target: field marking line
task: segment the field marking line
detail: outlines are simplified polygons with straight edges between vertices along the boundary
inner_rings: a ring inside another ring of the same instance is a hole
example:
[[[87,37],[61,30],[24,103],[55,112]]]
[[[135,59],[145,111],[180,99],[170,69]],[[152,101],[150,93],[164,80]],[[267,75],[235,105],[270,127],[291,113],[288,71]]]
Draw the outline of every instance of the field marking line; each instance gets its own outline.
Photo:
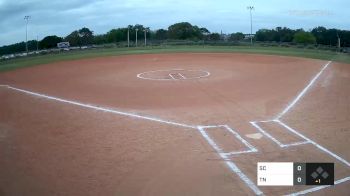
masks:
[[[205,131],[205,126],[197,126],[197,128],[201,134],[207,141],[210,145],[216,152],[225,162],[231,171],[238,175],[241,180],[257,195],[263,195],[263,192],[241,171],[235,163],[229,160],[227,155],[226,154],[222,152],[222,150],[209,136]]]
[[[291,109],[303,96],[315,82],[323,72],[332,62],[333,61],[328,61],[316,75],[312,78],[308,84],[298,95],[292,102],[290,102],[284,110],[276,116],[275,120],[277,120],[279,119]]]
[[[293,133],[301,137],[307,141],[314,145],[322,151],[330,155],[339,161],[350,167],[350,163],[341,157],[334,153],[324,147],[320,145],[314,141],[305,136],[294,129],[290,127],[281,121],[279,120],[275,121],[279,123],[283,126],[288,130]]]
[[[284,145],[278,140],[264,130],[257,124],[258,123],[253,121],[249,123],[253,124],[251,125],[253,126],[259,131],[267,137],[269,138],[281,147]]]
[[[270,120],[268,121],[252,121],[250,122],[252,125],[253,126],[264,135],[269,138],[274,142],[277,144],[282,148],[286,148],[288,147],[302,145],[310,143],[310,142],[306,140],[304,141],[295,142],[295,143],[284,144],[274,137],[260,126],[259,127],[258,123],[264,123],[273,122],[278,123],[278,121],[276,120]]]
[[[247,151],[242,151],[228,152],[223,152],[222,154],[226,156],[235,155],[244,154],[257,152],[258,151],[249,150],[245,150]],[[230,160],[229,158],[228,160]]]
[[[143,119],[172,125],[195,129],[198,130],[210,145],[225,162],[229,169],[238,175],[243,182],[257,195],[263,195],[263,193],[244,173],[238,168],[236,164],[229,160],[227,155],[223,153],[221,149],[217,145],[206,133],[203,128],[209,127],[213,128],[214,127],[221,127],[223,126],[193,126],[175,122],[165,120],[153,117],[143,116],[138,114],[123,112],[115,110],[77,102],[55,97],[42,94],[14,87],[7,85],[1,85],[10,89],[38,97],[65,103],[82,107],[92,109],[99,111],[107,112],[121,115],[131,117]]]
[[[324,186],[319,186],[312,188],[297,192],[286,195],[287,196],[294,196],[303,195],[313,192],[318,191],[325,188],[331,187],[331,185],[326,185]],[[350,180],[350,176],[348,177],[346,177],[342,179],[338,180],[334,182],[334,185],[337,185]]]
[[[208,125],[204,126],[199,126],[202,128],[216,128],[220,126],[221,125]]]
[[[246,140],[242,138],[239,134],[230,127],[227,125],[211,125],[207,126],[196,126],[202,128],[205,133],[205,130],[203,129],[221,128],[224,128],[229,132],[237,139],[246,146],[249,150],[240,151],[230,152],[221,152],[227,155],[232,154],[240,154],[254,152],[258,152],[258,150]],[[217,148],[223,151],[220,147]],[[210,137],[207,132],[208,137],[210,138]]]
[[[264,120],[262,121],[254,121],[252,122],[257,122],[264,123],[273,122],[275,120]]]
[[[184,79],[188,79],[180,73],[176,73]]]
[[[173,77],[172,73],[167,74],[174,80],[178,80],[174,77]]]
[[[255,152],[259,151],[258,150],[246,140],[242,138],[239,134],[230,127],[227,125],[221,125],[221,127],[224,127],[230,132],[238,139],[247,147],[251,150],[249,151]]]
[[[166,70],[156,70],[143,72],[136,75],[137,78],[149,80],[158,80],[163,81],[170,80],[174,80],[173,77],[171,76],[169,76],[173,78],[170,79],[166,78],[158,78],[144,77],[143,75],[148,73],[161,72],[178,71],[198,72],[202,72],[203,74],[199,76],[193,77],[186,77],[183,79],[189,79],[187,80],[194,79],[198,79],[207,77],[211,75],[210,72],[204,70],[186,69],[170,69]],[[176,78],[175,80],[177,80]]]
[[[76,101],[72,101],[56,97],[50,96],[43,94],[37,93],[30,91],[14,87],[8,86],[7,87],[7,88],[24,93],[39,97],[57,101],[86,108],[93,109],[99,111],[107,112],[121,115],[136,118],[148,120],[177,126],[188,128],[197,129],[196,126],[190,125],[185,124],[171,121],[149,116],[145,116],[133,113],[125,112],[120,111],[112,109],[101,107],[88,104],[81,103]]]
[[[298,142],[287,144],[283,144],[282,148],[285,148],[293,146],[297,146],[306,144],[310,144],[310,142],[308,141],[300,141],[302,142]]]

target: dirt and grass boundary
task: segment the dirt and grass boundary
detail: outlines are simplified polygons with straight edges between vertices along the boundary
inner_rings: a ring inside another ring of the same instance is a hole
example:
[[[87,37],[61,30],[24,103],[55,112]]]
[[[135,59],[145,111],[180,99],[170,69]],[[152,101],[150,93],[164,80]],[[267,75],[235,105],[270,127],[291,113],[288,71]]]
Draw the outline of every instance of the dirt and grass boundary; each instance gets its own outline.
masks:
[[[249,53],[271,55],[291,56],[307,58],[329,60],[346,63],[350,64],[350,55],[348,54],[329,51],[310,49],[288,48],[280,47],[242,46],[208,46],[164,46],[154,47],[132,48],[119,48],[97,49],[93,49],[76,51],[72,51],[43,55],[26,57],[8,60],[0,62],[0,72],[26,67],[37,65],[69,60],[76,60],[86,58],[93,58],[107,56],[129,55],[134,54],[143,54],[166,53],[181,53],[186,52],[197,53]]]

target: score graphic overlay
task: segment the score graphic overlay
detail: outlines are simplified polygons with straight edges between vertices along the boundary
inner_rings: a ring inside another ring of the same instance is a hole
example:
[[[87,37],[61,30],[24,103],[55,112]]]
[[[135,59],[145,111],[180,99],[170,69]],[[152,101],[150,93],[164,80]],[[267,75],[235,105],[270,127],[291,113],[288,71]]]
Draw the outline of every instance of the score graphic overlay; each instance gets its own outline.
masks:
[[[334,185],[334,163],[304,163],[282,162],[258,162],[257,167],[257,182],[258,186],[283,186],[306,185]]]

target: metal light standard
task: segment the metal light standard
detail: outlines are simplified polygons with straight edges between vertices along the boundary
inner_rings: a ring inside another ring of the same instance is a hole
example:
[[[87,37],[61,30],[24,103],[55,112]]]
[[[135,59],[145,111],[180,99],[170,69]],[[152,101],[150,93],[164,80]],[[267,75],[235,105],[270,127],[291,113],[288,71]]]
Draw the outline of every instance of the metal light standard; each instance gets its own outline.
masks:
[[[129,30],[130,32],[129,27],[128,25],[127,38],[127,44],[129,48],[130,46],[130,33]]]
[[[26,21],[26,53],[28,53],[28,46],[27,33],[28,28],[27,27],[28,27],[28,23],[30,18],[30,16],[25,16],[24,19]]]
[[[136,33],[136,48],[137,46],[137,42],[138,40],[137,39],[138,29],[135,29]]]
[[[251,46],[253,44],[252,37],[252,10],[254,10],[254,6],[248,6],[247,9],[249,9],[250,13],[250,17],[251,29],[250,37],[251,41]]]
[[[146,32],[147,34],[147,29],[144,29],[144,44],[146,48],[147,43]]]
[[[37,34],[37,43],[36,41],[37,45],[36,43],[37,47],[37,53],[38,51],[39,45],[38,36]]]

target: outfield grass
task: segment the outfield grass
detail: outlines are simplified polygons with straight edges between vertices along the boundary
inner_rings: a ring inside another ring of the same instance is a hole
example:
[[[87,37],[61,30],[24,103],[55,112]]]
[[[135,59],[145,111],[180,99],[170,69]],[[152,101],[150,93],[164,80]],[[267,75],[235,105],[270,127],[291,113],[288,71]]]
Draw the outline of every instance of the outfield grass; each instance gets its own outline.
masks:
[[[337,61],[339,62],[350,63],[350,55],[348,54],[311,49],[286,48],[280,47],[267,47],[233,46],[169,46],[165,47],[129,48],[94,49],[90,50],[72,51],[59,53],[13,59],[0,62],[0,71],[6,71],[24,67],[50,63],[59,61],[83,59],[84,58],[91,58],[107,56],[127,55],[134,54],[170,53],[190,52],[223,53],[251,53],[271,55],[293,56],[317,59]]]

